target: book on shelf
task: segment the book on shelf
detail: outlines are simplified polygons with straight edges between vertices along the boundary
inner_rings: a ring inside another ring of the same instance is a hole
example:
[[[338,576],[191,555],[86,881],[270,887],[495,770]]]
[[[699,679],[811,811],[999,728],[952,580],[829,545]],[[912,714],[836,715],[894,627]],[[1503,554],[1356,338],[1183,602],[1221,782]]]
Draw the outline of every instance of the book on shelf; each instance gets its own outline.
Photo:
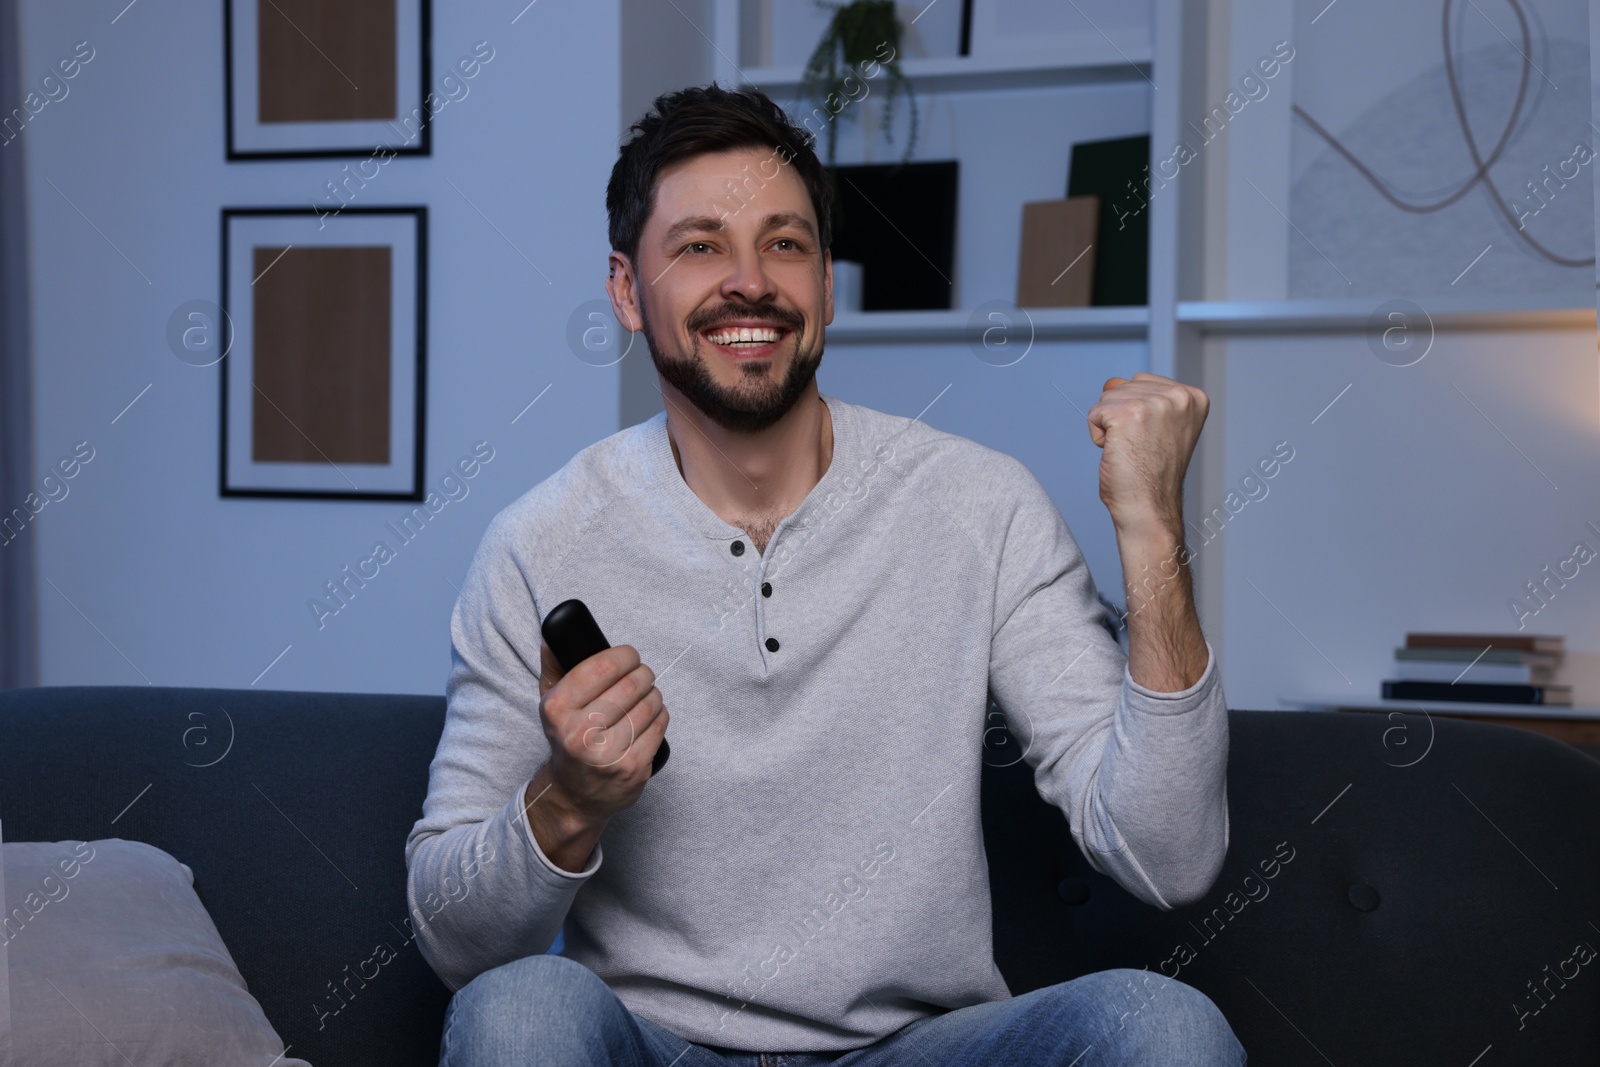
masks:
[[[1066,198],[1093,196],[1100,198],[1096,230],[1091,305],[1096,306],[1146,306],[1149,298],[1149,216],[1146,199],[1139,193],[1141,179],[1148,173],[1151,157],[1151,139],[1149,133],[1109,140],[1075,143],[1070,150]]]
[[[1490,648],[1486,651],[1482,649],[1438,647],[1426,647],[1410,648],[1401,647],[1394,650],[1395,659],[1399,662],[1419,661],[1436,663],[1453,662],[1464,664],[1475,661],[1481,664],[1526,664],[1532,666],[1555,668],[1561,664],[1560,654],[1529,652],[1512,649]]]
[[[1529,685],[1438,682],[1396,679],[1386,679],[1381,682],[1381,695],[1383,699],[1441,702],[1517,704],[1561,706],[1572,706],[1572,689],[1565,685]]]
[[[1513,650],[1561,655],[1564,651],[1564,637],[1556,635],[1514,634],[1423,633],[1407,632],[1406,639],[1406,648],[1469,648],[1477,650]]]
[[[1465,659],[1437,661],[1422,659],[1400,659],[1395,665],[1393,677],[1397,680],[1455,683],[1475,683],[1529,685],[1548,685],[1554,682],[1554,666],[1539,666],[1525,663],[1471,662]]]

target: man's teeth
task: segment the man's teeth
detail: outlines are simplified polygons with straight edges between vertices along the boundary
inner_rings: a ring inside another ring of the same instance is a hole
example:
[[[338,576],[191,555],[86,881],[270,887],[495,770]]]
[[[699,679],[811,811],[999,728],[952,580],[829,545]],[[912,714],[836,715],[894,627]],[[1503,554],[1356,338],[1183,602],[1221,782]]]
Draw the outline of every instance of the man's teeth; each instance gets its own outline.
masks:
[[[743,343],[760,344],[776,342],[781,334],[778,330],[767,328],[735,328],[714,332],[707,335],[711,342],[720,345],[745,344]]]

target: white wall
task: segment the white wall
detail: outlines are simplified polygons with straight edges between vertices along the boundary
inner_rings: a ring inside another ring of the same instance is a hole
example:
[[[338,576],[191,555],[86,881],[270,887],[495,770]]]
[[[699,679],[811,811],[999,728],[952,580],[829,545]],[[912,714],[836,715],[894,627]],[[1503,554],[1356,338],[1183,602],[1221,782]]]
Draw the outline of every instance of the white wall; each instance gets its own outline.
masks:
[[[1211,336],[1205,344],[1206,382],[1214,397],[1201,477],[1211,505],[1278,441],[1288,440],[1296,455],[1271,483],[1267,498],[1248,504],[1209,545],[1189,531],[1202,574],[1220,584],[1224,685],[1233,708],[1272,708],[1295,696],[1361,701],[1375,699],[1407,630],[1516,632],[1518,620],[1507,602],[1569,555],[1579,539],[1600,551],[1600,536],[1584,524],[1600,521],[1600,374],[1594,329],[1440,330],[1426,358],[1411,367],[1393,367],[1376,358],[1360,325],[1349,329]],[[1287,211],[1293,85],[1307,65],[1296,59],[1280,77],[1271,97],[1242,114],[1204,159],[1207,194],[1205,300],[1282,300],[1291,242],[1302,240],[1264,199]],[[1309,25],[1324,3],[1303,3],[1297,24],[1295,0],[1212,0],[1211,99],[1184,106],[1200,114],[1280,39],[1309,56],[1322,37],[1378,32],[1341,23],[1343,4]],[[1525,632],[1565,635],[1568,655],[1557,681],[1572,684],[1578,706],[1600,707],[1600,567],[1589,565],[1526,624]],[[1322,108],[1359,108],[1367,74],[1352,68],[1335,81],[1351,98],[1318,97]],[[1439,45],[1430,36],[1407,60],[1416,67],[1439,62]],[[1394,48],[1371,50],[1370,68],[1393,78]],[[1552,303],[1585,304],[1567,292],[1549,294]],[[1591,141],[1593,129],[1571,129],[1572,139]],[[1549,16],[1564,4],[1535,5]]]
[[[647,113],[656,97],[662,93],[712,81],[714,27],[711,0],[675,0],[669,5],[657,0],[622,0],[621,70],[619,141],[631,137],[630,127]],[[641,342],[620,362],[619,425],[628,426],[646,420],[665,408],[658,377],[648,350]],[[625,335],[617,326],[619,340]]]
[[[432,487],[479,439],[491,443],[496,456],[413,542],[402,546],[385,528],[411,509],[397,503],[221,499],[217,491],[218,367],[198,369],[175,359],[164,338],[168,315],[185,300],[218,298],[219,212],[224,205],[306,205],[345,161],[224,162],[221,3],[70,4],[24,0],[24,82],[33,84],[84,39],[96,50],[64,99],[48,105],[10,148],[26,147],[31,220],[37,463],[42,472],[87,439],[96,454],[24,534],[39,539],[42,684],[252,685],[264,687],[332,691],[441,693],[449,665],[448,619],[461,577],[491,516],[586,445],[617,428],[618,369],[590,367],[568,351],[564,327],[574,307],[603,293],[606,241],[603,190],[617,145],[619,24],[616,0],[534,4],[516,19],[519,5],[456,0],[434,4],[434,78],[483,40],[496,51],[463,97],[436,117],[432,158],[391,160],[355,203],[428,205],[430,209],[427,484]],[[383,538],[398,555],[320,630],[306,602]],[[547,385],[550,391],[513,425],[512,418]]]
[[[1429,354],[1414,366],[1394,367],[1375,359],[1362,334],[1234,338],[1225,345],[1228,423],[1223,475],[1232,485],[1280,440],[1289,441],[1295,456],[1269,483],[1269,495],[1244,507],[1207,546],[1190,537],[1201,558],[1218,549],[1225,553],[1227,656],[1223,681],[1232,707],[1268,708],[1293,695],[1351,700],[1375,699],[1407,631],[1517,632],[1519,619],[1507,602],[1571,555],[1579,539],[1600,552],[1600,536],[1584,524],[1600,524],[1600,382],[1593,329],[1521,331],[1440,331]],[[1567,636],[1567,677],[1581,706],[1600,706],[1600,559],[1550,596],[1548,607],[1526,621],[1526,632]]]

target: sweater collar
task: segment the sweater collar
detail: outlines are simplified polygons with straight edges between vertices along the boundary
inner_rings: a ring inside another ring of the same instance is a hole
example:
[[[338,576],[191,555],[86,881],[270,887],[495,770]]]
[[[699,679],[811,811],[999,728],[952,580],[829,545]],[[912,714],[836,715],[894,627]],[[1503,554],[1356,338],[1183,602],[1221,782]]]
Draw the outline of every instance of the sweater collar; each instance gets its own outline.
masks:
[[[708,538],[728,541],[749,536],[746,531],[723,520],[688,486],[677,467],[667,430],[666,413],[663,409],[644,424],[645,445],[652,480],[663,488],[681,513]],[[832,421],[833,449],[827,470],[793,513],[784,519],[779,529],[792,525],[803,525],[810,511],[831,492],[857,462],[857,419],[853,405],[818,391],[819,398],[826,404]]]

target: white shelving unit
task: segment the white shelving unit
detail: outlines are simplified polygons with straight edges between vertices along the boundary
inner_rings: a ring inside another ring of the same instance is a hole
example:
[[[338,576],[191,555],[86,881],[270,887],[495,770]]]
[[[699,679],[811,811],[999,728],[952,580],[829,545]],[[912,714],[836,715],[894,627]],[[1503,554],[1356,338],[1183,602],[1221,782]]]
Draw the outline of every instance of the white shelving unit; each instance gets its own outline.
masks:
[[[967,57],[942,57],[905,60],[901,70],[916,89],[931,92],[964,91],[1049,87],[1137,80],[1148,77],[1152,63],[1149,48],[1127,52],[1126,57],[1108,46],[1102,51],[1087,51],[1077,56],[1048,64],[1032,59],[1009,62]],[[757,86],[772,95],[792,93],[801,83],[802,68],[798,66],[744,68],[739,76],[742,83]]]
[[[838,314],[827,330],[828,340],[842,342],[963,341],[972,338],[971,313],[963,310],[935,310],[931,311],[896,311]],[[1147,336],[1149,317],[1148,307],[1119,307],[1019,309],[1017,329],[1025,335],[1031,322],[1033,340],[1110,339],[1137,339]]]
[[[1279,333],[1366,330],[1376,303],[1370,299],[1354,300],[1296,300],[1249,302],[1205,301],[1177,303],[1176,320],[1206,333]],[[1484,307],[1480,300],[1426,298],[1418,302],[1436,329],[1562,329],[1596,325],[1596,308],[1555,305],[1535,299],[1522,301],[1508,300],[1495,307]]]

